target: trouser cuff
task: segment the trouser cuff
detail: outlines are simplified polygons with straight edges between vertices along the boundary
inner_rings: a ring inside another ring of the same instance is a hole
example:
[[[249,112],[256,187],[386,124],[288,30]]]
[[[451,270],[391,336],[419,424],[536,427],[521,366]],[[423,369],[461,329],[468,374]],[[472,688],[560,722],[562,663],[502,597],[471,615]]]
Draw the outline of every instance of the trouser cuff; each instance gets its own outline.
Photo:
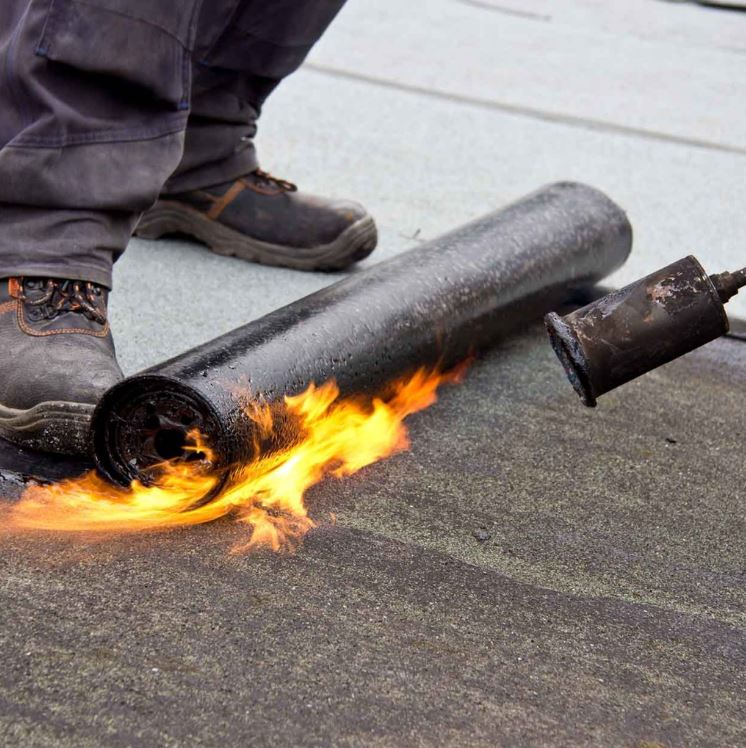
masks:
[[[162,194],[177,194],[206,188],[234,180],[255,170],[259,167],[257,155],[253,143],[248,142],[241,151],[233,154],[227,158],[201,166],[189,171],[175,174],[166,184],[162,190]]]
[[[0,204],[0,277],[23,276],[42,276],[91,281],[112,288],[112,264],[129,240],[138,215],[128,213],[66,210],[50,210]]]
[[[111,269],[107,271],[93,266],[79,265],[70,266],[57,264],[34,264],[11,266],[0,264],[0,279],[12,277],[27,277],[56,278],[70,280],[77,280],[89,282],[105,287],[110,290],[112,289],[112,276]]]

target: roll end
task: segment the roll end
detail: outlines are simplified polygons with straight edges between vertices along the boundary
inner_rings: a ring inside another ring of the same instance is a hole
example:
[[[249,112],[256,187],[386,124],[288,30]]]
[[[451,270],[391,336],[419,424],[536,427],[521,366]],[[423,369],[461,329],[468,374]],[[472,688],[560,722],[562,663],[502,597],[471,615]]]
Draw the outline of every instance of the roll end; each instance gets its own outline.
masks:
[[[90,433],[90,446],[98,472],[110,482],[127,487],[135,479],[147,484],[153,480],[156,466],[166,461],[176,459],[193,460],[205,458],[204,454],[186,448],[191,443],[190,434],[197,430],[211,445],[220,443],[221,429],[209,403],[197,393],[169,380],[166,387],[161,376],[138,376],[120,382],[105,394],[94,411]]]

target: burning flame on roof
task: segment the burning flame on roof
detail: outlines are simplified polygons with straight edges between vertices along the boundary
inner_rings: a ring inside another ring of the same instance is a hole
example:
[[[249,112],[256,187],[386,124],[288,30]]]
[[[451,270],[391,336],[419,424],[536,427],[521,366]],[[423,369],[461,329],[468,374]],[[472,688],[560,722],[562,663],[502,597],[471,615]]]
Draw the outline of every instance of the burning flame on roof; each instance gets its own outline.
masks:
[[[409,447],[406,417],[435,403],[439,385],[459,380],[464,368],[447,373],[423,369],[387,388],[388,396],[342,398],[334,380],[319,386],[312,385],[300,395],[285,398],[283,409],[298,425],[298,438],[288,446],[266,453],[249,463],[236,466],[215,497],[206,503],[200,501],[221,485],[221,475],[211,469],[211,451],[198,432],[191,432],[189,450],[202,455],[203,460],[171,460],[158,466],[157,477],[151,486],[135,480],[127,489],[111,485],[93,471],[77,479],[28,487],[19,501],[3,511],[6,529],[17,531],[41,530],[63,533],[127,533],[195,525],[229,516],[248,527],[247,539],[232,550],[239,552],[255,548],[292,549],[315,524],[304,501],[307,490],[327,477],[341,479]],[[277,422],[277,411],[264,404],[247,399],[244,392],[245,410],[263,436],[271,434]]]

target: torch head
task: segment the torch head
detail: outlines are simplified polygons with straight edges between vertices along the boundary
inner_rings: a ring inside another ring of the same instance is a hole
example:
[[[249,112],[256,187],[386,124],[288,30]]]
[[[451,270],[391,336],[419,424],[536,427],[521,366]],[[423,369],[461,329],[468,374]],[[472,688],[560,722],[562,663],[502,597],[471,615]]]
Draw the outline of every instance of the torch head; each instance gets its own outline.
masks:
[[[708,276],[696,258],[689,256],[563,317],[551,312],[545,319],[551,342],[573,386],[585,405],[594,407],[599,396],[695,349],[726,333],[730,325],[723,305],[746,281],[746,271]]]

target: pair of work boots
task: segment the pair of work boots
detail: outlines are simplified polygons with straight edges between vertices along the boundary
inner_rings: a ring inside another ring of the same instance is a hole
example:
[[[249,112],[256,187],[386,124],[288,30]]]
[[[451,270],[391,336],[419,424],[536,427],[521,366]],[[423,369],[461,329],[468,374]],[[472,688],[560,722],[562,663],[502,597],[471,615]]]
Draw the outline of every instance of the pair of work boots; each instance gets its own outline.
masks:
[[[90,417],[100,396],[122,378],[107,317],[108,289],[80,279],[22,277],[0,280],[0,435],[23,447],[66,454],[86,453]],[[377,244],[377,231],[372,217],[357,203],[325,199],[298,191],[294,185],[258,170],[232,182],[178,195],[165,195],[142,217],[135,234],[151,240],[167,234],[186,234],[206,244],[214,252],[264,264],[307,270],[340,270],[370,254]]]

